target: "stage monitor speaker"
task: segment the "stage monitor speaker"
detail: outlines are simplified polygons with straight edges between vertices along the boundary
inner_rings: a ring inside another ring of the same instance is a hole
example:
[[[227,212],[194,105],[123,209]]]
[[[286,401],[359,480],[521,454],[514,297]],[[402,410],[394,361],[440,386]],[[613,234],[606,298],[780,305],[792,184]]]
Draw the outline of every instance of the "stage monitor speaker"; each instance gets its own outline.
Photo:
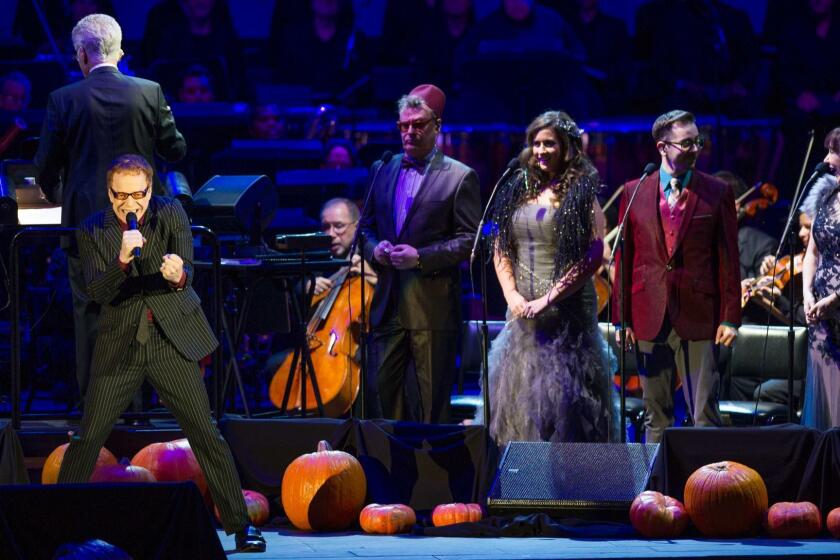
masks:
[[[123,550],[134,558],[178,558],[226,559],[224,551],[200,492],[193,482],[181,483],[20,485],[0,486],[0,559],[50,559],[58,547],[70,543],[83,543],[97,538]]]
[[[629,515],[629,508],[635,496],[646,488],[658,445],[633,443],[623,444],[593,443],[510,442],[504,451],[497,474],[488,497],[488,509],[492,514],[547,513],[554,517],[572,517],[586,519],[626,520]]]
[[[214,229],[217,234],[234,232],[251,235],[262,232],[271,222],[278,207],[278,198],[276,189],[272,181],[264,175],[238,176],[226,176],[216,175],[210,179],[193,195],[192,214],[194,221]]]

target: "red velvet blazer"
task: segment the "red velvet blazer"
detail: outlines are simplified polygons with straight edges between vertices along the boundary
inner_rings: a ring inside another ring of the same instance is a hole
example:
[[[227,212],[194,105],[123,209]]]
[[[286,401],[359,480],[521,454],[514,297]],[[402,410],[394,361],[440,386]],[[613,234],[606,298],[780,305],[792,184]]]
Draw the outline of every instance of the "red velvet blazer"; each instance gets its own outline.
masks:
[[[659,173],[655,172],[644,180],[628,214],[623,255],[617,254],[616,285],[620,276],[620,266],[625,265],[624,291],[628,326],[632,327],[638,340],[653,340],[661,329],[666,311],[674,329],[681,338],[689,340],[714,339],[717,328],[723,321],[738,327],[741,317],[739,265],[737,226],[733,192],[721,181],[707,174],[695,170],[687,187],[685,212],[673,254],[668,256],[659,210]],[[636,180],[625,184],[618,217],[624,217]],[[613,291],[613,322],[620,322],[619,289]]]

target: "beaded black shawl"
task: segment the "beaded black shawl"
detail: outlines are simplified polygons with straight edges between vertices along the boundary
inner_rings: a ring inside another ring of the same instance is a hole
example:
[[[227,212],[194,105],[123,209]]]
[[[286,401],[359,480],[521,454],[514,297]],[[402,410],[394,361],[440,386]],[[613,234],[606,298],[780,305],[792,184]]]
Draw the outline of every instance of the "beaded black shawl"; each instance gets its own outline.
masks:
[[[554,229],[557,236],[557,250],[555,254],[552,282],[556,282],[561,277],[574,265],[583,259],[590,247],[593,239],[594,204],[599,186],[598,176],[594,169],[592,173],[580,175],[565,183],[561,182],[558,190],[565,191],[558,194],[560,205],[554,215]],[[490,215],[490,229],[489,236],[493,242],[492,246],[516,265],[516,243],[512,229],[512,220],[517,210],[528,200],[536,196],[544,187],[530,172],[521,169],[516,172],[499,188]]]

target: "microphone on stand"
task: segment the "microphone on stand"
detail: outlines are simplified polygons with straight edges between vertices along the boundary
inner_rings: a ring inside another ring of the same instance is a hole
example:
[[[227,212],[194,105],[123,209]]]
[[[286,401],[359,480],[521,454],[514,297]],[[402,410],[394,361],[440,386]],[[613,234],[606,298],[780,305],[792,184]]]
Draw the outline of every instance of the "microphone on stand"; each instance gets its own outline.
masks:
[[[133,212],[128,212],[126,215],[126,220],[129,230],[138,230],[138,222],[136,214]],[[135,247],[132,251],[135,258],[139,258],[141,253],[141,247]]]
[[[381,156],[379,165],[377,167],[369,184],[361,210],[361,217],[364,217],[368,206],[374,185],[382,168],[391,161],[394,155],[392,151],[386,150]],[[347,256],[351,257],[354,255],[357,248],[359,237],[361,230],[361,223],[358,224],[354,238]]]
[[[479,223],[474,241],[470,255],[470,266],[472,267],[474,260],[477,247],[482,234],[483,227],[489,210],[494,200],[495,195],[498,188],[508,175],[520,167],[520,163],[518,158],[514,158],[509,161],[504,172],[496,183],[491,193],[481,219]]]
[[[611,265],[615,255],[615,251],[620,239],[622,238],[626,220],[631,206],[632,205],[642,181],[652,173],[657,170],[657,166],[653,163],[647,163],[641,176],[635,186],[632,194],[625,209],[625,212],[620,224],[612,247],[611,248]]]
[[[825,162],[820,162],[815,167],[814,171],[803,187],[796,202],[793,206],[793,208],[798,209],[802,201],[807,193],[818,179],[824,175],[831,172],[831,166]]]

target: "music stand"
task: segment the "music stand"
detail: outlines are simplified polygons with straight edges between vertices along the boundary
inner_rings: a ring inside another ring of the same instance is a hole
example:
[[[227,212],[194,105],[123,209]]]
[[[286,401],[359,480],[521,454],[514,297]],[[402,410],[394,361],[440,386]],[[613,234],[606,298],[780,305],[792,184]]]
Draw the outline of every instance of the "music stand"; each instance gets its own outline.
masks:
[[[276,246],[278,250],[290,253],[299,253],[300,259],[299,281],[300,297],[295,297],[293,287],[286,285],[291,294],[292,308],[296,321],[293,322],[293,339],[295,343],[291,365],[280,409],[281,415],[287,415],[293,382],[300,362],[300,416],[305,417],[307,413],[306,404],[306,383],[308,377],[312,384],[313,391],[320,416],[324,417],[324,408],[309,348],[307,333],[307,314],[303,310],[309,310],[314,293],[315,281],[306,271],[307,253],[329,250],[331,243],[331,236],[324,234],[313,234],[297,234],[277,235]],[[310,280],[308,290],[305,286],[308,276]]]

